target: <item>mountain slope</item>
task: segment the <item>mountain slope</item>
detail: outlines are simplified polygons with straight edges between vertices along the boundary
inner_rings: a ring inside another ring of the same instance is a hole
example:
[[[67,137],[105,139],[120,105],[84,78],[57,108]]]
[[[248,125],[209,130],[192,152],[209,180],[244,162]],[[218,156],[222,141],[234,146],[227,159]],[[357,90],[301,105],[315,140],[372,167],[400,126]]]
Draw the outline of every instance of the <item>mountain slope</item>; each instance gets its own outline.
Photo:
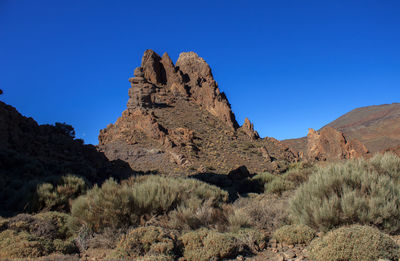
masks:
[[[400,103],[392,103],[394,104],[389,104],[370,106],[357,108],[347,113],[320,129],[320,131],[329,127],[333,128],[342,133],[347,140],[353,140],[358,143],[364,144],[370,153],[386,150],[400,145]],[[285,140],[281,142],[298,152],[307,152],[307,137],[302,138]]]
[[[357,139],[363,143],[371,152],[375,152],[400,145],[400,103],[394,103],[392,104],[388,104],[363,107],[355,109],[326,125],[327,126],[332,127],[344,133],[346,136]]]

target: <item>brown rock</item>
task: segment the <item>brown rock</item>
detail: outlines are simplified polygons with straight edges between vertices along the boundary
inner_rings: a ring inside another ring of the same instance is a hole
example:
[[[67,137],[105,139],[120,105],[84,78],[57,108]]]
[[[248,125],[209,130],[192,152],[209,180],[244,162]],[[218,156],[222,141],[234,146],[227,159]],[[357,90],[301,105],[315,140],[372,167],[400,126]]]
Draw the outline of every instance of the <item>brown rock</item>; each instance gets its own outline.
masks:
[[[307,150],[306,154],[308,160],[327,161],[356,158],[367,155],[368,151],[364,145],[360,142],[356,140],[347,140],[345,136],[340,132],[330,127],[325,127],[319,132],[309,128],[309,132],[307,136]]]
[[[237,168],[230,171],[228,175],[229,178],[235,180],[241,180],[246,178],[250,176],[250,174],[246,166],[241,166]]]
[[[202,106],[212,114],[220,119],[234,129],[238,128],[238,125],[232,112],[228,101],[224,93],[221,93],[213,77],[210,66],[203,59],[193,52],[188,52],[184,53],[181,53],[176,64],[178,68],[183,74],[184,81],[190,85],[190,95],[194,98],[196,102]]]
[[[115,124],[111,124],[105,129],[100,131],[99,140],[99,147],[109,159],[114,160],[118,159],[128,162],[131,167],[137,170],[144,171],[152,170],[170,174],[187,174],[187,166],[204,174],[208,170],[220,174],[227,174],[233,166],[245,165],[252,173],[263,171],[280,172],[285,170],[290,162],[296,161],[296,156],[278,141],[272,138],[258,139],[258,135],[250,121],[246,120],[240,131],[227,99],[224,94],[220,92],[211,72],[209,65],[195,53],[191,52],[181,54],[175,66],[166,52],[162,57],[150,50],[146,50],[143,57],[141,66],[134,70],[134,77],[130,78],[131,85],[127,107]],[[239,172],[239,177],[248,175]]]
[[[160,85],[166,84],[166,75],[165,70],[162,64],[161,63],[161,59],[159,55],[157,54],[152,50],[148,49],[149,50],[146,50],[143,56],[142,61],[141,67],[142,67],[144,78],[145,78],[150,82],[157,85],[158,84],[162,84]]]
[[[252,140],[260,138],[258,132],[254,130],[254,126],[247,117],[244,122],[244,123],[240,129],[246,133]]]

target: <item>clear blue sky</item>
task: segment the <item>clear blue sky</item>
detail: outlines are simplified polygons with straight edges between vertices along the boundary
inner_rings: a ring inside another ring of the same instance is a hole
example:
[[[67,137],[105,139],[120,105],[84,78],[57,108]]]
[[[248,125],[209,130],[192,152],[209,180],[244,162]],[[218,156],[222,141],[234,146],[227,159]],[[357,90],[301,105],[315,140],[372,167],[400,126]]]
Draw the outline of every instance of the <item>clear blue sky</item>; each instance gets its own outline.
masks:
[[[175,62],[181,51],[195,51],[209,63],[221,90],[225,92],[241,125],[247,116],[262,136],[269,136],[281,139],[305,136],[309,127],[317,129],[354,108],[369,105],[400,102],[400,0],[380,0],[331,0],[217,1],[86,1],[0,0],[0,87],[4,92],[0,99],[14,106],[23,114],[34,118],[40,123],[66,122],[74,126],[78,136],[88,143],[97,144],[97,136],[100,129],[115,121],[125,109],[130,85],[128,79],[139,64],[145,49],[152,49],[159,53],[168,52]]]

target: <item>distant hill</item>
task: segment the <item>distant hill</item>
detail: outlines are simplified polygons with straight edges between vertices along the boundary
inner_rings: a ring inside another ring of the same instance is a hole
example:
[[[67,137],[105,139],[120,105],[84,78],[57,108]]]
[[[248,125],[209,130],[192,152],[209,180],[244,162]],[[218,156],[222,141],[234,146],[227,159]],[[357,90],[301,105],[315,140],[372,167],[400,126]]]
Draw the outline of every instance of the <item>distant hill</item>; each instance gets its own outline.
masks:
[[[347,136],[351,138],[355,138],[362,142],[372,152],[376,152],[400,145],[400,103],[394,103],[392,104],[387,104],[363,107],[355,109],[335,120],[327,125],[343,132]]]
[[[346,138],[351,139],[356,139],[364,144],[371,153],[373,153],[395,147],[400,145],[400,103],[395,103],[391,104],[377,105],[357,108],[345,114],[322,128],[331,127],[343,133]],[[307,145],[307,141],[306,137],[296,139],[289,139],[282,142],[297,151],[304,151]]]

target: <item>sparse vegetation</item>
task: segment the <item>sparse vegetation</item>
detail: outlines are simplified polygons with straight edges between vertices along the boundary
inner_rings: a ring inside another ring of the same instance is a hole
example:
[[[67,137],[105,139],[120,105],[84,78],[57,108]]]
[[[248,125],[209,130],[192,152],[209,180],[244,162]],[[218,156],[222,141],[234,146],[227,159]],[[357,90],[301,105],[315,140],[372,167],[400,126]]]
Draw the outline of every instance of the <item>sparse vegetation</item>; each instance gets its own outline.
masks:
[[[400,174],[400,159],[392,154],[378,155],[369,160],[361,159],[348,161],[344,163],[336,163],[326,167],[319,167],[315,173],[309,178],[309,181],[300,187],[291,201],[290,207],[291,215],[295,222],[305,224],[317,229],[326,230],[343,225],[358,223],[368,225],[374,225],[387,232],[392,233],[400,231],[400,182],[399,178]]]
[[[309,247],[310,256],[312,260],[321,261],[338,261],[343,260],[354,261],[363,260],[367,261],[386,260],[398,260],[400,256],[399,253],[399,247],[389,236],[382,233],[377,229],[366,226],[353,225],[349,227],[342,227],[327,233],[323,238],[314,240]]]

